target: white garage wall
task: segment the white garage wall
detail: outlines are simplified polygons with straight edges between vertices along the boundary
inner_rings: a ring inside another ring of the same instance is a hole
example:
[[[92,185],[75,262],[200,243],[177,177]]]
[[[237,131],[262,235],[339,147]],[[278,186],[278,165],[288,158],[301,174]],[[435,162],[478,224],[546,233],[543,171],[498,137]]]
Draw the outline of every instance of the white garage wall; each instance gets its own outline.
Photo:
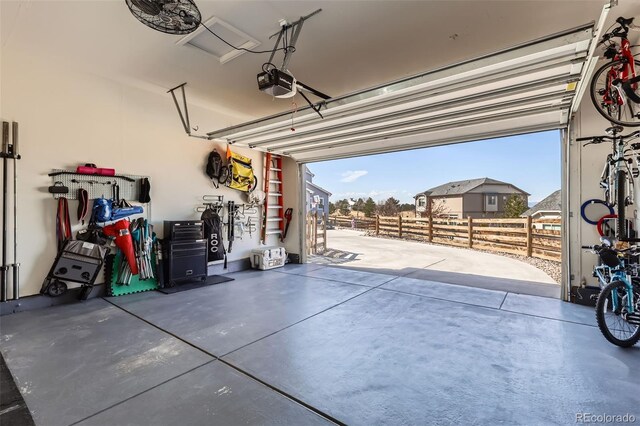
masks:
[[[152,187],[152,221],[160,235],[163,220],[195,219],[200,217],[194,210],[204,194],[222,194],[226,200],[244,202],[244,194],[228,189],[215,190],[204,173],[205,159],[214,145],[224,154],[224,145],[187,137],[184,133],[170,96],[163,91],[149,92],[100,77],[65,68],[64,64],[40,63],[25,52],[11,52],[3,48],[1,76],[2,94],[0,115],[3,120],[16,121],[20,124],[20,148],[23,159],[18,162],[19,185],[19,260],[21,264],[21,296],[36,294],[56,254],[55,231],[56,203],[46,189],[52,183],[47,174],[54,168],[71,169],[88,162],[115,168],[118,173],[150,175]],[[246,118],[190,106],[191,120],[205,130],[227,126]],[[250,250],[258,246],[260,238],[256,232],[251,240],[247,234],[243,240],[236,240],[229,260],[247,258]],[[254,167],[262,187],[263,155],[258,152],[238,149],[240,153],[253,159]],[[70,201],[70,211],[74,224],[77,201]]]

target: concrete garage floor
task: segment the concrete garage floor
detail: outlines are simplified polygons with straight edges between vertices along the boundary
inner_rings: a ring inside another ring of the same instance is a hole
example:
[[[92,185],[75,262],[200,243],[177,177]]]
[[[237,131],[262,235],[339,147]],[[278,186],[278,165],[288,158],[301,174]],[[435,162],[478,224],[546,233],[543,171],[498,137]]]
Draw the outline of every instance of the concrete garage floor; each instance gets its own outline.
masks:
[[[143,425],[328,424],[333,422],[357,425],[392,424],[574,424],[577,413],[633,414],[640,419],[638,372],[640,368],[640,347],[623,350],[607,343],[594,325],[593,309],[551,299],[315,265],[294,265],[268,272],[249,271],[232,274],[236,281],[170,295],[146,293],[49,308],[2,317],[0,326],[3,355],[38,425]]]
[[[545,272],[531,265],[515,259],[495,254],[447,246],[428,244],[398,239],[380,238],[366,236],[362,230],[339,229],[327,231],[328,247],[343,252],[338,260],[321,256],[312,256],[311,263],[328,264],[338,267],[385,274],[397,275],[426,280],[548,297],[560,298],[560,286]]]

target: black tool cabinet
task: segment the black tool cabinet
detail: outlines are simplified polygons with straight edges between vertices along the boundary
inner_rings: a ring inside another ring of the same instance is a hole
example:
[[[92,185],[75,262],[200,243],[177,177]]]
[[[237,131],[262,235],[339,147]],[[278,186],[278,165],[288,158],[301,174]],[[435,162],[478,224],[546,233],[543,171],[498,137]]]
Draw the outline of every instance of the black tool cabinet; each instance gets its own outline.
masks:
[[[165,238],[164,242],[167,277],[166,281],[167,285],[172,287],[182,282],[193,281],[198,280],[205,281],[207,277],[207,241],[204,235],[204,225],[203,221],[164,221],[164,234]]]

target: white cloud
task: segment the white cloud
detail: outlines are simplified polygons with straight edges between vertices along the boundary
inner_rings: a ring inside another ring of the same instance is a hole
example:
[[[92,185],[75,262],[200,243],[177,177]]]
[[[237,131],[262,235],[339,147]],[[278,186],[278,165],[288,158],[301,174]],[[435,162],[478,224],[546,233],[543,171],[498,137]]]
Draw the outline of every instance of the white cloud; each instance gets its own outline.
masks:
[[[349,183],[355,181],[359,178],[368,174],[368,171],[364,170],[359,170],[355,171],[347,171],[343,173],[342,172],[342,177],[341,182]]]

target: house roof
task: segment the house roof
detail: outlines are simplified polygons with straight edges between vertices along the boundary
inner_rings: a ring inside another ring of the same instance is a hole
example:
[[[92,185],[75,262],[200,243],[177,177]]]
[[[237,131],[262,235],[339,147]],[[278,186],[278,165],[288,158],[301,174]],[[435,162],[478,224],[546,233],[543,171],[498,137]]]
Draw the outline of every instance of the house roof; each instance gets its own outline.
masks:
[[[329,197],[330,195],[331,197],[332,193],[325,189],[321,187],[310,181],[306,181],[306,184],[316,189],[320,192],[326,193]]]
[[[483,184],[504,185],[512,186],[524,194],[529,195],[526,191],[521,190],[512,184],[486,177],[480,178],[450,182],[434,187],[416,195],[415,198],[421,195],[436,196],[442,196],[459,195],[464,194],[474,189]]]
[[[557,190],[539,202],[533,207],[523,213],[521,216],[525,217],[527,216],[531,216],[538,212],[542,211],[549,212],[561,212],[561,190]]]
[[[311,171],[306,165],[305,168],[305,172],[311,176],[312,178],[315,177],[315,174],[312,172]]]
[[[311,180],[306,180],[306,182],[307,186],[311,186],[320,192],[322,192],[331,197],[332,193],[325,189],[312,182],[313,177],[315,177],[315,174],[311,172],[309,168],[305,165],[305,172],[310,175]]]

